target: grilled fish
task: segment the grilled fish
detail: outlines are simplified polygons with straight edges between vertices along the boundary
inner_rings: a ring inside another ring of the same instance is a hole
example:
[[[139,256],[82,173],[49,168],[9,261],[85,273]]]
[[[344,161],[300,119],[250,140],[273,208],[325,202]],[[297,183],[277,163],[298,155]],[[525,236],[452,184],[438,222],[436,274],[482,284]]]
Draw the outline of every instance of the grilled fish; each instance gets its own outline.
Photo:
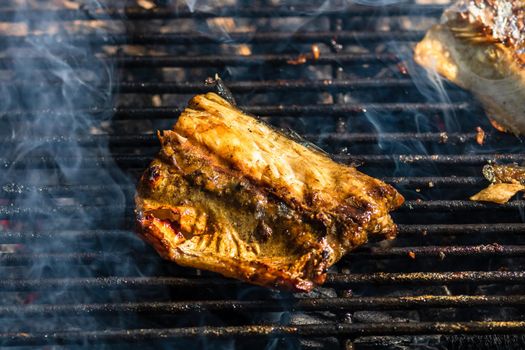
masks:
[[[470,91],[479,99],[489,117],[498,129],[516,134],[525,135],[525,0],[504,1],[500,0],[461,0],[444,13],[443,22],[430,29],[423,40],[416,46],[414,54],[415,61],[425,68],[433,70],[461,87]]]
[[[316,285],[325,282],[327,269],[350,250],[366,242],[369,234],[393,239],[397,228],[388,212],[402,205],[403,198],[394,188],[355,169],[335,162],[318,150],[298,143],[259,120],[245,114],[215,93],[194,96],[172,129],[160,132],[161,151],[141,177],[138,185],[136,199],[136,216],[140,235],[156,249],[161,256],[178,264],[212,271],[255,284],[297,291],[309,291]]]

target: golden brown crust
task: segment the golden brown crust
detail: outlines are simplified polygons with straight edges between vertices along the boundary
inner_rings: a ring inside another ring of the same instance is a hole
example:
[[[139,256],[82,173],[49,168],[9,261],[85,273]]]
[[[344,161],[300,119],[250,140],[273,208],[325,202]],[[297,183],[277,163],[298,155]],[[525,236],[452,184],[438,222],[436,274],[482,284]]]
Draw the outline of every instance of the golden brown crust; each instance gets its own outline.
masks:
[[[270,188],[276,195],[292,205],[298,205],[313,212],[345,211],[348,207],[344,202],[348,200],[359,201],[377,205],[370,210],[386,214],[399,206],[402,202],[400,195],[390,186],[359,172],[355,168],[342,165],[334,162],[323,154],[313,151],[281,134],[254,118],[241,113],[218,95],[211,93],[203,95],[197,95],[190,101],[187,109],[183,112],[174,128],[176,132],[201,144],[249,178],[263,186]],[[377,233],[388,234],[389,227],[379,225]],[[223,145],[224,135],[233,142]]]
[[[206,269],[256,284],[305,291],[311,290],[313,286],[324,282],[327,269],[349,250],[366,242],[368,234],[380,234],[392,238],[397,230],[388,212],[401,204],[403,199],[393,188],[354,169],[336,163],[320,153],[298,144],[261,122],[244,114],[213,93],[194,97],[172,130],[159,133],[162,150],[143,175],[138,187],[136,199],[139,232],[165,258],[183,265]]]
[[[524,190],[525,188],[523,185],[514,183],[497,183],[490,185],[486,188],[474,195],[470,197],[470,200],[475,201],[488,202],[492,202],[498,204],[505,204],[517,193]]]

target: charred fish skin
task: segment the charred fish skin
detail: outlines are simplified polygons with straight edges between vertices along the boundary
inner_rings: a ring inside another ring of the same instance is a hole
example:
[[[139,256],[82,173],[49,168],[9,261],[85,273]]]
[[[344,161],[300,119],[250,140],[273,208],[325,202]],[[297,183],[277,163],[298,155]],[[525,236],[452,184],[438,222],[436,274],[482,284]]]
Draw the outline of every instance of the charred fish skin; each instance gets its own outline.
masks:
[[[483,106],[488,116],[493,119],[507,131],[518,135],[525,134],[525,67],[524,43],[525,37],[524,22],[525,10],[524,1],[460,1],[445,12],[442,23],[433,26],[422,41],[415,46],[414,59],[418,64],[431,71],[436,71],[442,76],[474,94]]]
[[[403,198],[395,189],[350,167],[336,163],[322,153],[293,141],[257,119],[243,113],[217,94],[196,95],[181,115],[173,129],[160,132],[161,151],[141,177],[137,188],[136,213],[139,234],[156,249],[161,256],[178,264],[212,271],[258,285],[298,291],[308,291],[325,281],[327,269],[347,252],[366,242],[369,234],[393,238],[397,231],[389,212],[402,204]]]

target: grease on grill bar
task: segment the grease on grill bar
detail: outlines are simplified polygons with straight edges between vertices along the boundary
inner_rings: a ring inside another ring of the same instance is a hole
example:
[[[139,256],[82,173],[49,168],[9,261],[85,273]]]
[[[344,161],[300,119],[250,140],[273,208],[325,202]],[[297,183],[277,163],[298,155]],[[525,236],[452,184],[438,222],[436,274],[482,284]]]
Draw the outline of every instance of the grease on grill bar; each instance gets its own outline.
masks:
[[[463,334],[522,334],[525,330],[525,322],[514,321],[504,322],[486,322],[463,322],[435,323],[429,322],[407,323],[331,324],[284,326],[254,325],[223,327],[203,327],[181,328],[122,330],[90,331],[69,331],[49,333],[0,333],[0,339],[4,339],[6,345],[36,345],[45,344],[49,341],[61,344],[101,342],[130,342],[135,344],[141,341],[146,342],[159,339],[174,339],[204,337],[212,339],[237,337],[241,338],[296,337],[316,338],[333,336],[355,338],[360,336],[383,335],[418,335],[441,334],[458,334],[458,330]]]

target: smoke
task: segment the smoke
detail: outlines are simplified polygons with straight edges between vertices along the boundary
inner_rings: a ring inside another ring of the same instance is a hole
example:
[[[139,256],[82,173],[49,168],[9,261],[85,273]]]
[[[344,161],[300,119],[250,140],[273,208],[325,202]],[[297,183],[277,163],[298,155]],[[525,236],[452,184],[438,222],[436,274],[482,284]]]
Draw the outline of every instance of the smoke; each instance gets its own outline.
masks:
[[[195,7],[197,3],[197,0],[187,0],[186,3],[187,6],[190,11],[193,12],[195,11]]]
[[[110,37],[112,33],[123,30],[123,22],[116,20],[104,24],[84,18],[77,22],[62,21],[49,10],[47,17],[34,19],[16,18],[19,37],[35,33],[43,36],[28,36],[23,45],[16,39],[7,43],[5,51],[7,61],[1,72],[4,81],[13,83],[0,85],[2,99],[1,110],[1,151],[9,166],[0,168],[1,187],[4,195],[14,191],[15,196],[0,199],[4,214],[0,234],[15,231],[27,238],[19,244],[0,244],[0,251],[30,254],[29,265],[12,268],[0,267],[1,279],[30,279],[63,278],[62,285],[51,290],[9,294],[2,303],[21,306],[25,304],[71,304],[84,303],[94,300],[129,301],[127,293],[113,292],[109,295],[93,295],[94,291],[87,289],[69,290],[70,278],[100,277],[100,271],[111,271],[115,276],[140,275],[146,272],[132,260],[123,260],[118,265],[105,260],[104,256],[91,263],[76,264],[67,260],[53,259],[52,255],[68,253],[78,254],[103,252],[109,256],[118,246],[121,254],[124,241],[129,249],[143,245],[130,231],[129,237],[113,236],[106,231],[99,231],[85,239],[62,239],[60,234],[55,239],[32,240],[32,234],[69,232],[84,233],[96,229],[116,229],[127,225],[125,212],[131,196],[122,189],[131,186],[130,179],[112,162],[107,138],[88,146],[80,144],[80,139],[110,132],[111,113],[90,113],[84,111],[95,108],[99,111],[110,110],[114,103],[114,84],[117,77],[115,68],[99,57],[103,49],[89,42],[73,42],[73,34],[91,32]],[[93,316],[77,317],[54,315],[39,322],[22,314],[10,321],[10,327],[19,330],[37,331],[106,329],[106,322]],[[104,9],[104,4],[94,0],[85,1],[85,7]],[[67,186],[67,192],[47,190],[55,187]],[[93,158],[103,160],[94,167],[87,161]],[[31,7],[33,3],[23,1],[18,8]],[[83,61],[79,67],[73,68],[70,62]],[[26,115],[16,115],[16,111],[31,111]],[[102,186],[102,190],[90,189],[92,185]],[[0,326],[0,332],[5,332],[7,324]],[[110,210],[96,209],[105,206]],[[0,30],[8,30],[6,24]],[[50,113],[56,109],[61,113]]]
[[[405,0],[351,0],[347,0],[348,3],[352,3],[361,5],[372,6],[384,6],[388,5],[397,4],[409,3],[409,1]]]

